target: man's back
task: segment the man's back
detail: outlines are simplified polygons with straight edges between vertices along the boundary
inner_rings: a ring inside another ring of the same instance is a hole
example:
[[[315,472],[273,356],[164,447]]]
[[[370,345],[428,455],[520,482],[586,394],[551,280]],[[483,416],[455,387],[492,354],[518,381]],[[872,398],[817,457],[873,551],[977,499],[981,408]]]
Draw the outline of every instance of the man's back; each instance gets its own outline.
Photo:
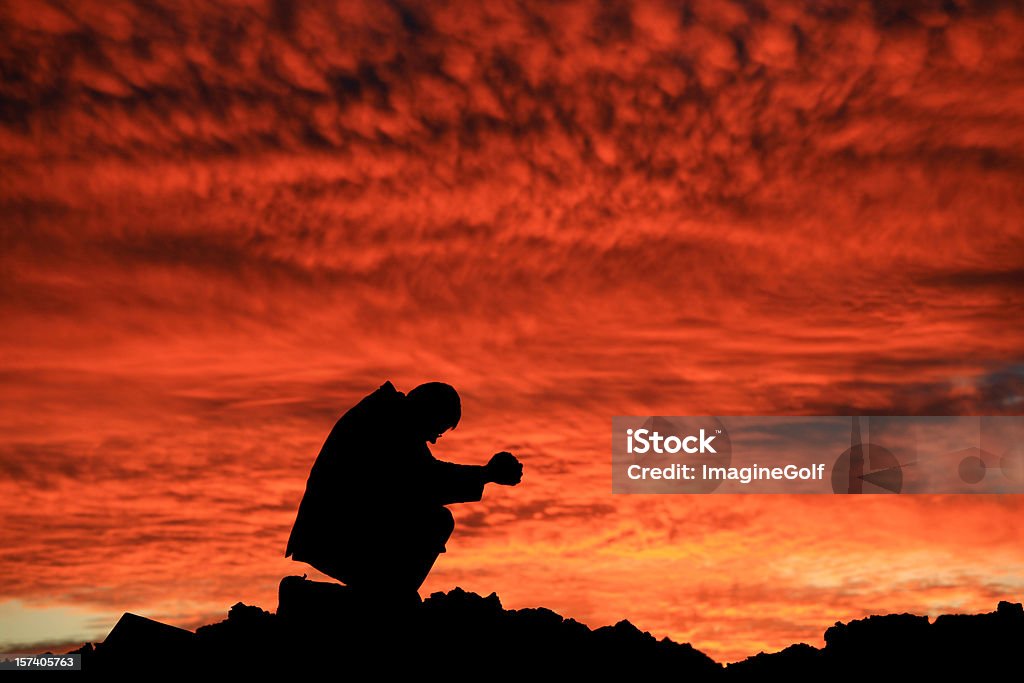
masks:
[[[378,471],[374,477],[374,461],[387,461],[394,452],[398,443],[408,438],[401,422],[401,403],[404,395],[387,382],[348,411],[337,421],[320,451],[309,476],[305,492],[287,545],[286,554],[298,560],[316,551],[319,544],[341,540],[354,531],[349,523],[351,512],[364,507],[367,502],[382,495],[378,485],[387,481],[387,475]]]

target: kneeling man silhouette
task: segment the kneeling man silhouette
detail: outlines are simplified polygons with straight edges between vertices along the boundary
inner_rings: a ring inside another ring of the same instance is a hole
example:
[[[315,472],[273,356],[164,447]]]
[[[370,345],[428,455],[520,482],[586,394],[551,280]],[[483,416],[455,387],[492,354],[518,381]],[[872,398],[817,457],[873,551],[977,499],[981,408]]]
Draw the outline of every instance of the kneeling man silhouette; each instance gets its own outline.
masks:
[[[486,483],[514,486],[521,482],[523,466],[510,452],[496,453],[485,466],[460,465],[434,459],[426,442],[434,444],[443,433],[457,425],[462,414],[459,394],[448,384],[433,382],[418,386],[405,395],[387,381],[343,415],[330,432],[312,468],[285,554],[345,583],[351,588],[385,596],[415,595],[454,530],[454,517],[444,505],[481,500]]]

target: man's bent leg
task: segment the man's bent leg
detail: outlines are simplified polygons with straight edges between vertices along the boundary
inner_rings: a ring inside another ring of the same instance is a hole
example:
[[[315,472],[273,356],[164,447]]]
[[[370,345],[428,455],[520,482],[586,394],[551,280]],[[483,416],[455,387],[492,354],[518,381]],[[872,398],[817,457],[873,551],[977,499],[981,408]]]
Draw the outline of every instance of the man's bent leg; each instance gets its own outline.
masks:
[[[418,591],[428,575],[440,553],[446,552],[446,544],[454,529],[454,518],[451,512],[445,507],[440,507],[428,512],[424,518],[424,545],[421,551],[414,553],[410,553],[409,574],[409,583],[414,591]]]
[[[446,551],[445,545],[454,529],[454,519],[448,508],[438,507],[406,512],[402,519],[395,521],[402,529],[391,538],[381,538],[371,563],[374,567],[374,571],[358,579],[353,576],[353,581],[365,585],[378,592],[416,593],[431,570],[439,554]]]
[[[409,512],[393,522],[400,527],[393,535],[382,531],[378,537],[353,546],[341,545],[326,552],[301,559],[319,571],[353,588],[370,590],[376,593],[412,593],[417,591],[425,580],[440,553],[446,552],[446,544],[454,528],[454,518],[446,507],[438,507]]]

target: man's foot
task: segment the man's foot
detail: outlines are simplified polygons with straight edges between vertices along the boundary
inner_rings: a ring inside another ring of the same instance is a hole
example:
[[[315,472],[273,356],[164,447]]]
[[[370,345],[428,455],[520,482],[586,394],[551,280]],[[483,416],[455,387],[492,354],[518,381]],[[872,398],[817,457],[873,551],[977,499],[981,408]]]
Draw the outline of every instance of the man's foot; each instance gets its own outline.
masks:
[[[279,585],[279,603],[277,611],[278,616],[286,619],[299,620],[319,619],[352,610],[353,593],[348,587],[335,583],[311,581],[304,576],[284,576]]]

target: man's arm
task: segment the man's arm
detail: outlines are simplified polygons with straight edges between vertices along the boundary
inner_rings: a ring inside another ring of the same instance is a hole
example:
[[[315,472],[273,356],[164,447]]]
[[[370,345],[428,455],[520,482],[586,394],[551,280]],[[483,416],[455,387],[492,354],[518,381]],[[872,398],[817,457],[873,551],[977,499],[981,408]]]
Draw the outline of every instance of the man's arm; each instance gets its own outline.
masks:
[[[455,464],[434,459],[430,466],[428,475],[431,480],[428,484],[431,498],[440,505],[465,502],[473,502],[481,500],[486,483],[495,483],[512,486],[518,484],[522,477],[522,465],[511,453],[501,452],[493,456],[487,465],[481,466]]]

